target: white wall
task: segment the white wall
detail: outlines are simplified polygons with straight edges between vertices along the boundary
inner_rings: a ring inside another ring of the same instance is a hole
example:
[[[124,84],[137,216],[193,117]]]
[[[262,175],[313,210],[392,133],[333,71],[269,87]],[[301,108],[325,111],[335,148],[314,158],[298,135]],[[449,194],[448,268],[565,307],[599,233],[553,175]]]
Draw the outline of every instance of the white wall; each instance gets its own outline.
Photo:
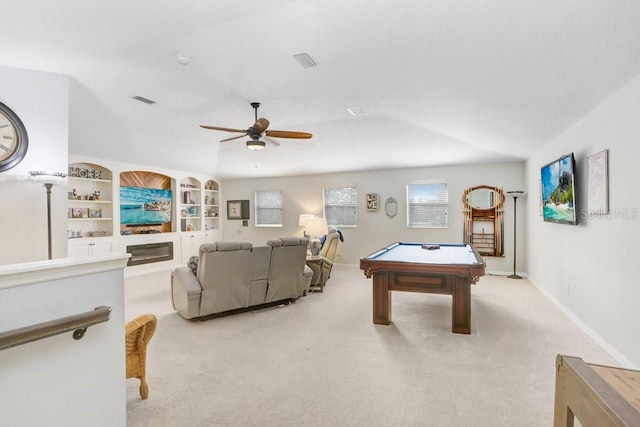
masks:
[[[395,241],[461,242],[463,238],[462,194],[466,188],[483,184],[500,187],[507,190],[524,188],[524,163],[509,163],[389,170],[290,177],[222,181],[223,193],[221,215],[223,222],[223,235],[225,240],[245,240],[262,245],[270,238],[302,234],[302,228],[298,226],[299,213],[311,213],[322,216],[323,188],[331,186],[356,185],[358,194],[358,228],[341,228],[346,242],[340,243],[337,263],[357,264],[360,258]],[[448,180],[449,200],[449,227],[445,229],[409,229],[406,225],[406,184],[413,180],[428,180],[443,179]],[[255,228],[254,193],[258,190],[283,190],[283,228]],[[513,272],[513,200],[505,200],[505,257],[487,257],[488,270],[495,272]],[[252,211],[248,227],[243,227],[241,221],[226,220],[226,200],[249,199]],[[375,193],[379,195],[381,208],[376,212],[365,211],[365,193]],[[397,215],[391,219],[384,214],[384,203],[388,197],[393,197],[398,201],[399,207]],[[525,240],[523,215],[527,209],[518,209],[518,239]],[[524,262],[524,243],[518,247],[518,270],[527,271]],[[526,200],[518,202],[518,207],[526,206]]]
[[[529,279],[580,323],[625,365],[640,367],[640,342],[637,338],[637,326],[640,320],[640,287],[637,270],[640,251],[640,194],[638,190],[640,149],[640,77],[637,77],[565,132],[546,144],[526,162],[526,180],[530,194],[527,215],[528,244],[527,252]],[[539,215],[539,175],[541,166],[568,152],[575,152],[577,169],[576,180],[578,208],[581,212],[579,226],[573,226],[545,223]],[[587,157],[604,149],[609,149],[609,182],[611,215],[589,218],[582,210],[587,208]]]
[[[68,112],[69,108],[68,77],[63,75],[25,70],[0,66],[0,100],[14,111],[21,119],[27,130],[29,145],[25,159],[13,169],[0,173],[0,233],[3,243],[0,247],[0,264],[8,264],[47,259],[47,240],[46,191],[42,184],[29,179],[28,171],[35,170],[66,172],[68,161]],[[66,257],[66,180],[52,188],[52,250],[54,258]]]
[[[124,255],[112,255],[94,259],[64,259],[26,263],[20,265],[0,266],[0,333],[91,311],[100,306],[112,307],[111,320],[88,327],[83,339],[73,340],[72,331],[0,351],[0,424],[7,426],[124,426],[126,422],[126,382],[125,378],[123,269],[127,259]]]

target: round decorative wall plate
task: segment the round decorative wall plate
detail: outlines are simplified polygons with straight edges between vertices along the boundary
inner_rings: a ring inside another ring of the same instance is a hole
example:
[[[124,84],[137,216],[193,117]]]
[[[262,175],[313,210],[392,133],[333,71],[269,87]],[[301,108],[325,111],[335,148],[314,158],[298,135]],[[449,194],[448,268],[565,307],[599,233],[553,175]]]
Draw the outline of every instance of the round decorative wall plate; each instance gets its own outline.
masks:
[[[385,206],[385,211],[386,215],[390,218],[394,218],[397,213],[398,209],[398,204],[396,199],[392,197],[390,197],[386,199]]]

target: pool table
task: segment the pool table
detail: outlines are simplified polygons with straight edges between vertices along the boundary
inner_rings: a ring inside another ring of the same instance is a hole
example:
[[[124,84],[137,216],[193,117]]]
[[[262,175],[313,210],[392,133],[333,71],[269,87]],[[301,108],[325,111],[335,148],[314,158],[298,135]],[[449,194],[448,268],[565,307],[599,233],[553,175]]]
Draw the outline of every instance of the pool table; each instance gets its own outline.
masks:
[[[391,322],[391,291],[400,291],[430,293],[452,295],[452,333],[471,334],[471,294],[470,285],[476,283],[485,273],[485,262],[478,252],[469,245],[459,244],[431,244],[398,242],[384,248],[360,260],[360,267],[367,278],[373,277],[373,323],[387,325]]]

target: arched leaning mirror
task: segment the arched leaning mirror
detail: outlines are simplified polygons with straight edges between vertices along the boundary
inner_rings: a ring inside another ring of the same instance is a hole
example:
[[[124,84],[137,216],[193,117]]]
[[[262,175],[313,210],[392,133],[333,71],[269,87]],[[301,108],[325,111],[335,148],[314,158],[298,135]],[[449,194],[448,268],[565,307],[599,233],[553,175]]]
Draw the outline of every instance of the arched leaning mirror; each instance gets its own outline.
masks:
[[[467,188],[463,193],[464,243],[472,245],[483,256],[504,256],[504,225],[503,221],[504,211],[504,194],[501,188],[485,185]]]

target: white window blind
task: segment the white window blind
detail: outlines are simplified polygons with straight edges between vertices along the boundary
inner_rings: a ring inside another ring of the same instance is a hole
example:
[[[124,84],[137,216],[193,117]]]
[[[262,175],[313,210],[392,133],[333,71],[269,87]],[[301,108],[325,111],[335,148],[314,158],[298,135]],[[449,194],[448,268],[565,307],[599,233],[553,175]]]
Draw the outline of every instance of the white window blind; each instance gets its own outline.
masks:
[[[446,181],[421,181],[419,182],[412,182],[407,185],[407,227],[412,228],[448,228],[448,190]]]
[[[255,202],[256,212],[255,216],[256,220],[256,226],[269,227],[282,227],[282,191],[278,190],[269,190],[265,191],[257,191],[255,194]]]
[[[355,186],[324,188],[324,215],[329,226],[338,227],[357,227],[357,195]]]

